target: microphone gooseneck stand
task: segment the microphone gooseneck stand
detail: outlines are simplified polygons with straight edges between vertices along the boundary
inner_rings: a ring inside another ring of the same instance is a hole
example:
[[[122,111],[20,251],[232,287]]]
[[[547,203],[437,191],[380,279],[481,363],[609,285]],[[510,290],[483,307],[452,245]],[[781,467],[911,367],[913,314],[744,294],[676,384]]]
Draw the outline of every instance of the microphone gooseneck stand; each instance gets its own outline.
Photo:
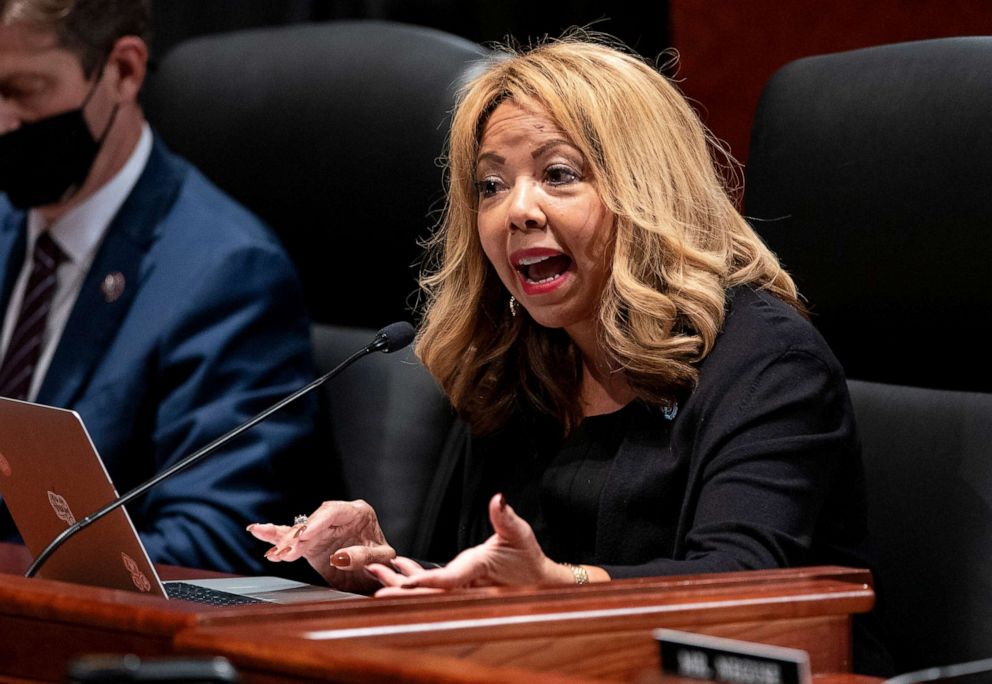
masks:
[[[292,402],[305,395],[339,373],[360,358],[377,351],[390,353],[404,347],[412,341],[414,334],[413,326],[406,322],[398,322],[389,325],[378,331],[370,343],[350,356],[326,374],[316,379],[180,461],[89,515],[83,518],[57,535],[37,557],[25,573],[26,578],[34,577],[50,556],[70,538],[114,510],[130,502],[164,480],[185,469],[234,438]]]

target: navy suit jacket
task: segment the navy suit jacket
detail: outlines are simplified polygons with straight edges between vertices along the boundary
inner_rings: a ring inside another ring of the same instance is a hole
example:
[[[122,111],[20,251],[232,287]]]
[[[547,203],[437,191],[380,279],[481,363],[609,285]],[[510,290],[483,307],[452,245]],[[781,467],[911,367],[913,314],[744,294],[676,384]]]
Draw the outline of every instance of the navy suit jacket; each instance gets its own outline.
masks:
[[[123,493],[239,424],[314,377],[308,322],[295,269],[279,243],[262,224],[156,139],[145,170],[113,221],[86,277],[36,401],[78,411],[118,490]],[[205,460],[160,484],[128,507],[153,561],[238,572],[261,571],[263,548],[244,529],[250,522],[287,520],[316,501],[289,484],[291,478],[322,484],[306,463],[316,419],[316,403],[304,400],[284,409]],[[14,281],[25,257],[25,213],[13,210],[0,195],[0,310],[6,309]],[[115,272],[124,277],[121,297],[109,302],[100,284]],[[4,511],[0,537],[13,534]]]

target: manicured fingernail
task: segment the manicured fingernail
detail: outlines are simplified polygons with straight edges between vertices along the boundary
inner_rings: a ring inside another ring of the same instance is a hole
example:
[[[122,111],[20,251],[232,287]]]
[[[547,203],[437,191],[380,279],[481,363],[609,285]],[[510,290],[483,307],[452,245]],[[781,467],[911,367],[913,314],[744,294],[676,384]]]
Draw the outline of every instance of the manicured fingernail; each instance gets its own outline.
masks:
[[[249,524],[246,528],[246,530],[250,532],[256,524],[257,523],[251,523],[253,524]]]
[[[307,528],[306,524],[298,528],[294,534],[294,538],[298,538]]]
[[[278,551],[277,555],[281,556],[286,554],[287,553],[291,550],[291,546],[287,546],[285,547],[284,547]]]
[[[351,560],[349,554],[343,552],[335,554],[331,557],[331,563],[336,566],[341,567],[345,567],[351,565]]]
[[[277,547],[272,547],[264,554],[265,558],[269,559],[273,558],[278,550]]]
[[[367,576],[378,581],[379,581],[379,579],[376,574],[372,571],[370,570],[368,566],[363,566],[362,570]]]
[[[407,581],[399,585],[401,588],[408,589],[417,588],[419,587],[419,583],[415,581]]]
[[[504,494],[500,494],[498,503],[500,511],[505,511],[507,504]]]

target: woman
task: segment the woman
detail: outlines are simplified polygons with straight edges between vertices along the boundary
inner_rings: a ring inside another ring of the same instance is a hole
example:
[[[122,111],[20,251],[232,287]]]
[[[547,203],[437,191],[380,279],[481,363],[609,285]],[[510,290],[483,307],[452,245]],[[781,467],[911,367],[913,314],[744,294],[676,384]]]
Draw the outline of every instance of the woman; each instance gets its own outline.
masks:
[[[843,562],[864,528],[860,457],[842,368],[806,319],[792,280],[734,207],[711,156],[716,147],[689,106],[669,81],[631,54],[588,39],[566,38],[517,54],[501,54],[467,85],[454,114],[449,147],[449,194],[443,223],[432,245],[437,266],[422,279],[428,300],[416,350],[470,429],[471,437],[456,462],[445,465],[445,497],[433,548],[441,561],[464,549],[442,568],[429,568],[395,555],[364,502],[327,502],[301,526],[253,525],[252,534],[273,544],[270,560],[305,558],[333,585],[355,590],[385,585],[384,593],[481,585],[605,581],[613,578]]]

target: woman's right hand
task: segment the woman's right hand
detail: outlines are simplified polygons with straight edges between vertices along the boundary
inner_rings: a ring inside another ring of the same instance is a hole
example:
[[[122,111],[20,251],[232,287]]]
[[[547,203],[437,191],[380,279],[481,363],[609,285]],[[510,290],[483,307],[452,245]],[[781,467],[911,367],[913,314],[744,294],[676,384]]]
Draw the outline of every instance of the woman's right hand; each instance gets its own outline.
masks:
[[[247,529],[254,537],[274,545],[265,555],[268,560],[275,562],[288,562],[304,557],[315,570],[321,574],[330,586],[346,591],[369,593],[380,587],[379,582],[364,571],[370,563],[389,563],[396,555],[395,551],[386,541],[374,510],[364,500],[350,501],[326,501],[303,523],[291,526],[263,523],[249,525]]]

